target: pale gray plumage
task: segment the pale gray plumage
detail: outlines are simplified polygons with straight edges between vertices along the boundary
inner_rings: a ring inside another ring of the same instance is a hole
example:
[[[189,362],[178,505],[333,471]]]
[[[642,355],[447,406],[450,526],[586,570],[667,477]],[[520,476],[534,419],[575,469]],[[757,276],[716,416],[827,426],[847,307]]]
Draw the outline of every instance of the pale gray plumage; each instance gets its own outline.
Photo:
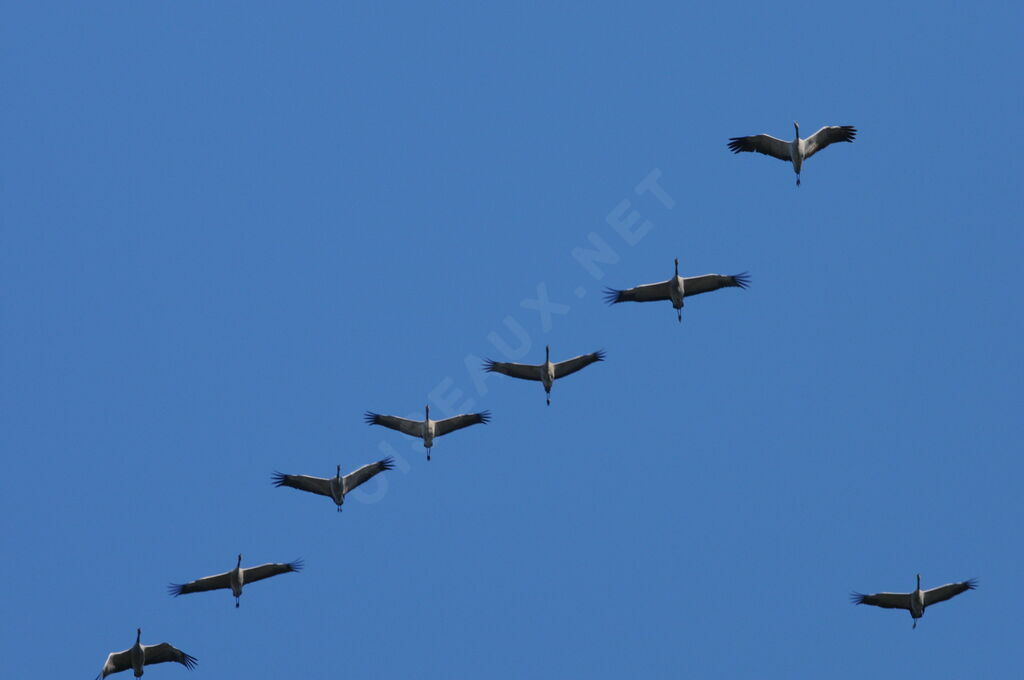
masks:
[[[133,668],[136,679],[144,674],[144,666],[167,662],[176,662],[191,670],[197,663],[197,659],[166,642],[155,645],[141,645],[141,629],[137,629],[137,638],[135,644],[130,648],[126,650],[109,654],[96,680],[101,680],[109,675]]]
[[[533,380],[542,382],[547,396],[547,404],[550,405],[550,393],[553,382],[558,379],[572,374],[593,363],[604,360],[605,354],[603,350],[583,355],[576,356],[564,361],[555,363],[550,361],[550,347],[546,346],[546,358],[544,363],[537,365],[506,362],[496,362],[489,359],[485,361],[484,369],[489,372],[494,372],[525,380]]]
[[[675,275],[667,281],[641,285],[628,289],[621,290],[610,288],[606,289],[605,294],[606,301],[610,304],[629,302],[671,301],[680,322],[684,298],[729,287],[747,288],[750,280],[747,272],[730,276],[715,274],[710,274],[692,277],[680,277],[678,272],[679,268],[679,259],[675,258]]]
[[[322,478],[303,475],[292,475],[275,472],[273,479],[275,486],[280,487],[284,486],[329,497],[336,503],[338,512],[341,512],[347,494],[374,476],[384,471],[393,469],[393,458],[389,457],[376,462],[365,465],[347,475],[342,476],[340,471],[341,467],[337,464],[335,477],[329,478]]]
[[[799,138],[799,125],[794,120],[795,139],[789,142],[764,134],[731,138],[728,144],[729,149],[735,153],[746,152],[756,152],[786,161],[791,162],[797,177],[796,184],[800,185],[800,175],[803,161],[831,144],[839,142],[853,142],[858,130],[852,126],[825,126],[806,139]]]
[[[364,419],[367,424],[383,426],[423,440],[427,455],[427,461],[431,459],[430,451],[433,445],[434,438],[475,424],[487,424],[490,419],[489,411],[478,413],[457,415],[449,418],[437,421],[430,419],[428,405],[425,409],[425,419],[421,421],[416,421],[389,415],[383,415],[368,411],[364,415]]]
[[[239,608],[239,601],[244,585],[280,574],[301,571],[304,562],[300,559],[287,563],[268,563],[248,568],[241,568],[242,555],[239,554],[235,568],[227,572],[205,577],[183,584],[169,584],[169,593],[176,597],[181,595],[218,589],[231,589],[236,601],[235,606]]]
[[[970,579],[963,582],[951,583],[927,590],[922,590],[920,586],[921,576],[917,574],[917,588],[909,593],[898,593],[886,592],[871,594],[851,593],[851,601],[855,604],[865,604],[884,608],[908,610],[914,620],[913,628],[916,628],[917,620],[921,618],[928,606],[947,600],[959,594],[977,588],[977,579]]]

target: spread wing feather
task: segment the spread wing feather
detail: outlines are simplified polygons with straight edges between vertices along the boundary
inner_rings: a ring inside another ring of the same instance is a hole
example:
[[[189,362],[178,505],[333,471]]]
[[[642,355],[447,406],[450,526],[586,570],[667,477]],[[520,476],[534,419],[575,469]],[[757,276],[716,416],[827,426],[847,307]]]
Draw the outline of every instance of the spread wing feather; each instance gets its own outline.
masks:
[[[419,437],[423,437],[423,423],[420,421],[416,421],[389,415],[382,415],[371,412],[366,412],[364,418],[367,423],[373,425],[380,425],[412,436]]]
[[[243,577],[244,583],[249,583],[253,582],[284,573],[301,571],[304,565],[303,560],[299,559],[288,563],[268,563],[249,568],[243,569]]]
[[[864,604],[887,608],[910,609],[910,601],[911,595],[908,593],[892,593],[886,592],[874,594],[861,594],[856,592],[851,594],[851,599],[854,604]]]
[[[167,662],[176,662],[185,666],[190,669],[194,668],[197,663],[196,659],[171,645],[165,642],[155,645],[143,645],[145,656],[145,665],[157,664]]]
[[[946,584],[935,588],[924,591],[924,603],[926,607],[939,602],[947,600],[968,590],[974,590],[977,586],[977,579],[971,579],[962,582]]]
[[[345,476],[343,480],[344,488],[346,493],[352,490],[381,472],[394,468],[392,457],[388,457],[379,461],[365,465]]]
[[[481,413],[471,414],[462,414],[446,419],[437,421],[435,425],[435,436],[440,436],[456,430],[461,429],[476,424],[485,424],[489,422],[490,418],[490,411],[485,411]]]
[[[203,592],[211,590],[230,588],[230,572],[223,573],[201,578],[184,584],[170,584],[168,587],[170,594],[176,597],[180,595],[198,592]]]
[[[790,143],[765,134],[731,138],[728,144],[729,149],[737,154],[741,152],[756,152],[789,162],[791,161],[791,147]]]
[[[331,497],[330,484],[330,480],[326,478],[322,478],[303,475],[291,475],[275,472],[273,476],[274,485],[278,487],[286,486],[292,488],[330,497]]]
[[[120,672],[131,668],[130,649],[119,652],[110,653],[105,662],[100,674],[97,676],[97,680],[100,680],[111,674]]]
[[[642,285],[623,290],[618,290],[609,288],[605,290],[605,299],[610,304],[630,301],[639,302],[670,300],[671,280],[661,282]]]
[[[487,359],[484,365],[485,371],[499,373],[519,379],[541,381],[541,366],[506,362],[497,362]]]
[[[567,360],[554,364],[554,377],[557,379],[564,377],[580,370],[590,364],[604,360],[605,353],[602,349],[593,353],[577,356]]]
[[[802,152],[804,160],[809,158],[832,143],[843,142],[853,142],[858,131],[852,126],[824,126],[804,141]]]
[[[684,278],[684,297],[690,296],[713,291],[726,287],[734,287],[747,288],[749,284],[749,274],[745,273],[729,276],[714,274]]]

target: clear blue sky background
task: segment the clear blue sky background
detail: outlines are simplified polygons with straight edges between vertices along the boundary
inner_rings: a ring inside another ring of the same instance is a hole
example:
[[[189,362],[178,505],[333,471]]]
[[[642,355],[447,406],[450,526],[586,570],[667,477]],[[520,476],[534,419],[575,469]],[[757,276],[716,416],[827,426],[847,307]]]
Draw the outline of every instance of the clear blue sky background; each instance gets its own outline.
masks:
[[[691,4],[449,6],[244,2],[10,3],[0,30],[2,42],[2,363],[3,655],[8,676],[90,677],[142,627],[145,642],[170,641],[201,660],[193,677],[474,677],[931,678],[1008,677],[1019,670],[1019,603],[1005,598],[1021,581],[1021,176],[1021,4]],[[667,279],[676,256],[686,274],[752,272],[753,287],[692,298],[679,325],[669,304],[605,306],[598,291]],[[728,137],[765,132],[789,139],[794,118],[810,133],[825,124],[856,124],[861,135],[808,161],[799,190],[791,168],[767,157],[729,154]],[[521,344],[506,321],[526,336],[524,361],[539,362],[548,342],[556,359],[605,348],[608,360],[556,384],[550,408],[539,385],[479,373],[480,360]],[[361,422],[363,410],[418,415],[429,398],[435,410],[492,409],[494,422],[439,439],[430,464],[414,440]],[[271,487],[273,470],[329,476],[392,451],[400,464],[336,514],[329,500]],[[248,564],[306,558],[306,571],[251,586],[236,612],[227,591],[170,599],[164,585],[229,569],[240,551]],[[930,610],[915,632],[908,614],[849,605],[848,591],[910,590],[919,571],[927,587],[978,576],[981,588]],[[615,252],[597,279],[572,256],[594,235]],[[617,209],[638,213],[643,236],[631,246],[607,222]],[[673,207],[635,187],[656,170]],[[559,308],[547,321],[530,306],[540,286]],[[184,669],[161,666],[145,677],[184,678]]]

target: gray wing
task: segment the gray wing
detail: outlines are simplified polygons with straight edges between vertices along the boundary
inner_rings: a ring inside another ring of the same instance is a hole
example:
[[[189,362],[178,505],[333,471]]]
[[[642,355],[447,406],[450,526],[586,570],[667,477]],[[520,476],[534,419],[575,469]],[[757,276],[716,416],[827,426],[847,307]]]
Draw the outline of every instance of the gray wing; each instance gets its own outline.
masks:
[[[195,658],[174,647],[168,643],[164,642],[156,645],[144,645],[145,657],[145,665],[157,664],[167,662],[175,662],[183,665],[190,669],[194,668],[197,663]]]
[[[557,379],[564,377],[582,369],[590,364],[604,360],[605,353],[602,349],[593,353],[577,356],[567,360],[554,364],[554,377]]]
[[[423,437],[423,425],[422,421],[415,421],[388,415],[382,415],[371,412],[365,412],[364,419],[368,424],[375,425],[381,425],[388,428],[399,431],[412,436],[419,437]]]
[[[212,590],[230,588],[230,572],[226,572],[219,574],[205,577],[183,584],[170,584],[168,587],[170,594],[176,597],[179,595]]]
[[[926,607],[939,602],[947,600],[955,596],[968,590],[974,590],[977,586],[977,579],[971,579],[961,582],[948,584],[924,591],[924,604]]]
[[[504,362],[497,362],[487,359],[484,365],[485,371],[504,374],[518,379],[541,381],[541,366]]]
[[[473,414],[462,414],[443,420],[437,421],[435,425],[435,436],[440,436],[456,430],[461,429],[476,424],[485,424],[489,422],[490,418],[490,411]]]
[[[244,583],[249,583],[253,582],[284,573],[301,571],[303,564],[303,560],[299,559],[289,563],[269,563],[248,568],[243,569],[243,579]]]
[[[791,161],[790,143],[765,134],[731,138],[728,144],[729,149],[735,153],[755,151],[762,154],[774,157],[787,162]]]
[[[809,158],[832,143],[841,142],[853,142],[857,132],[853,126],[825,126],[809,137],[804,140],[803,151],[803,155],[804,159]]]
[[[275,486],[280,487],[285,486],[325,496],[331,497],[330,484],[330,479],[301,475],[287,475],[276,471],[273,476],[273,481]]]
[[[605,290],[605,299],[610,304],[630,301],[639,302],[670,300],[671,280],[662,282],[642,285],[624,290],[618,290],[609,288]]]
[[[684,297],[714,291],[724,287],[734,287],[747,288],[750,280],[748,273],[744,273],[731,276],[712,274],[700,276],[684,278]]]
[[[123,671],[131,668],[130,649],[119,652],[109,654],[100,673],[97,677],[97,680],[101,680],[111,674]]]
[[[365,465],[343,477],[343,486],[346,493],[354,489],[374,476],[384,471],[393,469],[393,458],[389,457],[377,462]]]
[[[854,592],[851,596],[851,599],[854,604],[864,604],[876,606],[884,608],[910,609],[911,593],[892,593],[886,592],[866,595]]]

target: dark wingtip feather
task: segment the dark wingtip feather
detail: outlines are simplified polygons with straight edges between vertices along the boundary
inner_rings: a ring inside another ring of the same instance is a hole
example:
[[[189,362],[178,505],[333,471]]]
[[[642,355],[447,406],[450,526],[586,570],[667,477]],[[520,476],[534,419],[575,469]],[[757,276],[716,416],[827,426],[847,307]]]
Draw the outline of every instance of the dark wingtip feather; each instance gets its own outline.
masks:
[[[479,418],[479,422],[482,424],[488,424],[491,418],[491,414],[489,410],[477,414]]]
[[[273,474],[272,478],[274,486],[280,487],[285,485],[285,481],[286,475],[277,471],[276,470]]]
[[[968,590],[973,590],[977,588],[978,584],[978,579],[974,578],[970,578],[965,583]]]
[[[182,659],[181,663],[189,669],[194,669],[198,662],[196,658],[186,653],[182,652],[183,659]]]
[[[364,422],[371,425],[377,424],[377,419],[379,418],[379,414],[372,412],[368,411],[364,413]]]
[[[394,468],[394,458],[390,456],[386,458],[379,461],[379,466],[380,464],[382,470],[390,470]]]
[[[176,597],[183,594],[184,584],[178,584],[172,583],[168,585],[168,593],[173,596]]]
[[[854,591],[850,593],[850,601],[854,604],[859,605],[864,603],[865,595]]]
[[[496,372],[495,366],[496,362],[487,358],[484,363],[484,370],[490,372]]]
[[[304,567],[304,559],[299,558],[287,564],[290,571],[296,572],[300,572]]]
[[[731,277],[733,280],[735,285],[744,289],[748,288],[750,283],[750,275],[746,272],[741,273]]]
[[[733,153],[737,154],[743,151],[749,150],[749,144],[746,137],[736,137],[729,140],[728,147]]]
[[[610,288],[606,288],[603,292],[604,297],[606,302],[610,305],[615,303],[620,302],[620,298],[622,291],[616,289]]]
[[[606,354],[605,350],[601,349],[594,353],[595,361],[604,361]]]

